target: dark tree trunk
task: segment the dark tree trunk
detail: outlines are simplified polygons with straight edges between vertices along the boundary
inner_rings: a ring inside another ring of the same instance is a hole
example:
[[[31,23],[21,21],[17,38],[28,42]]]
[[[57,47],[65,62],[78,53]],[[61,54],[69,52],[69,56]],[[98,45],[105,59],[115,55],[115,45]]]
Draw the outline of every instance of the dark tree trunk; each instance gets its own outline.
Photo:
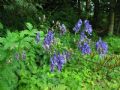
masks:
[[[110,12],[109,16],[110,14],[109,23],[110,21],[108,29],[109,32],[108,33],[110,36],[113,35],[114,31],[114,27],[115,17],[115,8],[117,1],[118,0],[111,0],[110,5],[110,10],[109,14]]]
[[[111,11],[110,14],[110,18],[109,22],[110,20],[108,31],[109,29],[109,34],[110,36],[113,35],[114,27],[114,23],[115,15],[114,11]]]
[[[117,0],[115,8],[115,26],[116,34],[119,35],[120,33],[120,14],[119,10],[120,4],[120,0]]]
[[[90,12],[90,0],[86,0],[86,17],[89,18]]]
[[[94,12],[93,21],[93,25],[95,29],[97,28],[99,21],[99,15],[100,5],[99,0],[93,0],[94,4]]]
[[[3,16],[4,9],[4,5],[3,1],[0,1],[0,20],[2,20],[4,15]]]
[[[82,14],[81,6],[81,2],[82,1],[78,0],[77,4],[78,6],[78,15],[81,19],[81,12]]]

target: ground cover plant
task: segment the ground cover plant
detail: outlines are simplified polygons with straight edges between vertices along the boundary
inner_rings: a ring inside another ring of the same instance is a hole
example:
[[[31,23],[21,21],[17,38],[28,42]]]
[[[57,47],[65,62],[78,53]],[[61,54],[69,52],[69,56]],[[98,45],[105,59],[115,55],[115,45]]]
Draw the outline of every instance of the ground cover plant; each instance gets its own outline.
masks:
[[[59,23],[55,23],[52,28],[46,29],[45,33],[42,29],[39,30],[34,27],[31,23],[26,23],[26,29],[22,31],[20,31],[12,32],[8,31],[6,37],[1,37],[0,40],[1,45],[0,52],[0,57],[1,64],[0,68],[1,70],[0,75],[1,77],[0,82],[0,86],[1,90],[57,90],[88,90],[88,88],[91,90],[95,89],[96,90],[103,90],[101,89],[107,90],[111,89],[116,90],[120,88],[119,83],[120,74],[119,72],[120,58],[119,54],[117,55],[112,52],[113,48],[111,44],[115,44],[109,41],[112,39],[112,38],[107,39],[108,43],[103,41],[102,38],[99,38],[94,41],[91,39],[93,31],[92,26],[89,22],[89,20],[81,20],[80,18],[73,29],[74,32],[75,30],[75,34],[71,34],[67,29],[67,27],[63,24]],[[115,40],[118,38],[113,38]]]

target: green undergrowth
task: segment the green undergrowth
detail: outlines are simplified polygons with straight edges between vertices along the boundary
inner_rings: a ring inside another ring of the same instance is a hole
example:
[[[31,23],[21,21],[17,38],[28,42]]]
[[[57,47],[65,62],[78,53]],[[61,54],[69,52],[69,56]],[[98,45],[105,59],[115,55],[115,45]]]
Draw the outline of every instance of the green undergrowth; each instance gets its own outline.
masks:
[[[29,23],[26,23],[27,28],[25,29],[26,30],[13,32],[7,31],[7,35],[3,37],[0,37],[0,90],[119,90],[120,88],[120,55],[119,51],[120,45],[120,38],[118,37],[108,37],[104,39],[108,44],[109,48],[108,54],[103,58],[101,58],[95,50],[95,41],[91,42],[92,53],[89,55],[82,55],[80,51],[79,51],[77,47],[77,43],[79,39],[79,34],[77,35],[72,34],[69,32],[63,36],[59,35],[59,32],[56,32],[55,36],[55,40],[56,42],[52,49],[56,49],[56,50],[61,52],[65,49],[66,49],[71,53],[71,57],[63,67],[62,71],[60,73],[56,68],[54,72],[50,72],[50,59],[51,55],[50,51],[44,50],[43,46],[42,44],[47,31],[44,25],[39,29],[37,29]],[[40,32],[40,37],[41,41],[37,44],[35,41],[36,33]],[[22,52],[26,50],[26,60],[22,59]],[[20,58],[18,61],[15,57],[16,53],[20,52]]]

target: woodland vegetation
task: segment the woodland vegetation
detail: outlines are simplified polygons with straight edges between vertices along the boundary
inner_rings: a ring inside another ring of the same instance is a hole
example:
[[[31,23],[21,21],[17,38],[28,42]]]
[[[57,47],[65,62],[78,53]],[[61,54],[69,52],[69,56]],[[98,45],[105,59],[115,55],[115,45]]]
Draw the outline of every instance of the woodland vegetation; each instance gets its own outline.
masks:
[[[0,90],[120,90],[120,9],[120,0],[0,0]]]

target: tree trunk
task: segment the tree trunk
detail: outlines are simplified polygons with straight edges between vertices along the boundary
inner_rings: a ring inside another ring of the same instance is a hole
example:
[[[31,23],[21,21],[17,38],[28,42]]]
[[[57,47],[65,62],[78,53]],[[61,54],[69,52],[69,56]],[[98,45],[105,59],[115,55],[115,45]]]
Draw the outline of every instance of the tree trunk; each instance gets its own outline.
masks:
[[[117,28],[117,32],[116,32],[118,36],[120,32],[120,21],[118,21]]]
[[[81,12],[82,14],[81,5],[81,1],[79,0],[77,0],[78,10],[78,15],[81,19]]]
[[[114,29],[114,24],[115,14],[113,10],[111,13],[110,11],[110,19],[109,30],[109,34],[110,36],[113,35]]]
[[[115,22],[116,34],[119,35],[120,33],[120,14],[119,10],[120,4],[120,0],[118,0],[116,1],[115,14]]]
[[[99,0],[93,0],[94,4],[94,10],[93,23],[94,28],[96,29],[98,24],[99,24],[99,15],[100,5]]]
[[[90,0],[86,0],[86,17],[89,18],[90,12]]]
[[[115,9],[117,1],[118,0],[111,0],[110,5],[110,17],[109,21],[110,19],[109,23],[110,21],[108,29],[109,30],[108,34],[111,36],[112,36],[114,32],[114,28],[115,16]]]

